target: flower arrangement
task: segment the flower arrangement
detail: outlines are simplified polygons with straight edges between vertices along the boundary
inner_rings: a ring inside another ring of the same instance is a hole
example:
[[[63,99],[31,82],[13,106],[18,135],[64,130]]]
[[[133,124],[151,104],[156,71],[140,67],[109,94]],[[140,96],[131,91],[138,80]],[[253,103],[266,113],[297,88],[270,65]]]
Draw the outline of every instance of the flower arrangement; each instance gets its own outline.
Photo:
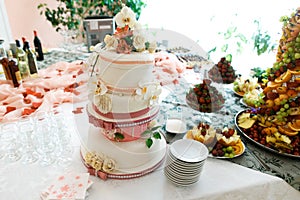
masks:
[[[129,54],[134,51],[135,52],[149,51],[151,53],[155,52],[156,46],[156,42],[152,42],[146,41],[141,24],[136,20],[136,16],[134,12],[128,7],[123,4],[121,11],[115,16],[115,21],[117,25],[116,32],[112,35],[106,35],[104,39],[105,47],[107,49],[114,50],[118,53]]]

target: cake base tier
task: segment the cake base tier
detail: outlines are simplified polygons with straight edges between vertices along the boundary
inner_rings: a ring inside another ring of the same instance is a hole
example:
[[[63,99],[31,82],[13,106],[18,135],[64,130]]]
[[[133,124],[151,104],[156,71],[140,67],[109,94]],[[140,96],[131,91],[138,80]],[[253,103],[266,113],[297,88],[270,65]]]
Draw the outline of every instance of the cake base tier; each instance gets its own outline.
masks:
[[[86,163],[81,153],[81,157],[84,165],[87,169],[89,174],[100,178],[101,179],[105,180],[108,179],[113,179],[124,180],[136,178],[147,175],[148,174],[154,171],[160,167],[164,162],[165,158],[165,156],[158,162],[155,164],[149,165],[147,169],[140,171],[128,173],[129,172],[127,172],[107,173],[102,171],[98,171],[93,168],[87,164]]]
[[[99,132],[99,127],[96,127],[89,123],[88,114],[86,108],[87,108],[86,103],[82,108],[82,113],[74,115],[77,126],[77,132],[80,136],[81,148],[81,155],[83,164],[87,167],[88,172],[103,179],[109,178],[114,179],[128,179],[140,177],[150,173],[159,168],[164,160],[167,148],[167,144],[165,139],[162,135],[161,139],[153,139],[153,144],[149,149],[145,143],[145,138],[141,138],[137,140],[129,142],[120,142],[108,140],[104,135]],[[88,152],[95,153],[102,156],[102,158],[115,161],[115,166],[112,171],[102,170],[104,169],[96,170],[90,166],[85,159]],[[81,104],[77,106],[81,106]]]

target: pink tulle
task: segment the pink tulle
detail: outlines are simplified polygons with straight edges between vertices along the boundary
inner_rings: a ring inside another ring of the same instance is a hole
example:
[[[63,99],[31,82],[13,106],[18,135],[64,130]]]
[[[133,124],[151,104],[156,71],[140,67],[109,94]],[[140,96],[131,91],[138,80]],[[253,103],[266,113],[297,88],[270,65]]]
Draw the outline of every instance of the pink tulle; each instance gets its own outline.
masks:
[[[39,77],[26,80],[17,88],[14,88],[11,81],[5,81],[1,80],[0,91],[0,122],[14,121],[24,115],[30,115],[36,112],[50,111],[55,105],[64,103],[65,102],[79,102],[87,99],[86,89],[82,86],[87,82],[87,76],[83,73],[85,65],[80,61],[70,63],[64,62],[59,62],[39,71]]]
[[[165,52],[159,52],[154,55],[155,57],[155,63],[154,74],[156,78],[160,83],[162,85],[174,84],[178,84],[178,79],[180,76],[185,70],[187,66],[183,63],[177,59],[177,57],[173,54],[172,54]]]

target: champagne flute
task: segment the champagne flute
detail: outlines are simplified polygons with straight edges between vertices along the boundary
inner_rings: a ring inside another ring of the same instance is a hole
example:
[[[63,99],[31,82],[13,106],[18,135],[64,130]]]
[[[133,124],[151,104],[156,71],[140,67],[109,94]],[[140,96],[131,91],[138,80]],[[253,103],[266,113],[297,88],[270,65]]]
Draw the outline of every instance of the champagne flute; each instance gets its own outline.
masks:
[[[35,115],[35,119],[34,120],[36,133],[35,134],[35,139],[34,139],[36,147],[36,151],[38,152],[41,157],[39,162],[41,166],[47,166],[52,164],[55,160],[52,154],[54,151],[56,146],[55,141],[55,135],[52,131],[51,119],[48,113],[46,112],[40,112]]]
[[[23,138],[23,152],[25,152],[23,158],[22,163],[25,164],[35,163],[38,159],[39,157],[37,153],[35,151],[35,147],[33,139],[35,131],[35,128],[33,118],[28,116],[23,116],[18,122],[18,126],[19,132]]]
[[[2,125],[1,136],[2,145],[1,145],[5,152],[5,157],[6,161],[10,162],[14,162],[18,161],[21,157],[21,154],[19,150],[20,146],[19,142],[18,141],[19,138],[18,137],[17,124],[14,122],[9,122]]]

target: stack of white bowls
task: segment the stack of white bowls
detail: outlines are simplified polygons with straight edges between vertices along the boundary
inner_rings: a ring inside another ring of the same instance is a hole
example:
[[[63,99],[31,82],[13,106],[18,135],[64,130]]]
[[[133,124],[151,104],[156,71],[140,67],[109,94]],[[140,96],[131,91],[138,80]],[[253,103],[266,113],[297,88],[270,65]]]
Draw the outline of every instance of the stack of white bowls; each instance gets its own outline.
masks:
[[[170,145],[169,149],[166,156],[166,160],[164,170],[165,175],[168,179],[168,180],[176,185],[183,186],[187,186],[196,183],[199,179],[206,159],[208,155],[208,150],[206,146],[198,141],[186,139],[182,139],[176,141]]]

